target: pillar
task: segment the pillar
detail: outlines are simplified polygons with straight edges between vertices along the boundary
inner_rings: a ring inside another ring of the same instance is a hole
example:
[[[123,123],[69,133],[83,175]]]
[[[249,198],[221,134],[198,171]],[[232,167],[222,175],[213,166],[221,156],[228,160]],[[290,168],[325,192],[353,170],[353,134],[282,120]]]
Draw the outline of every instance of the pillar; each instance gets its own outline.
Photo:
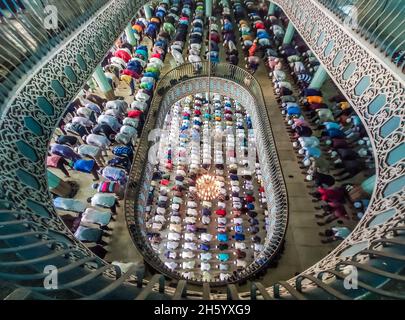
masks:
[[[270,1],[268,11],[268,16],[273,16],[275,14],[276,6],[273,2]]]
[[[212,15],[212,0],[205,0],[205,13],[206,17],[211,17]]]
[[[371,176],[365,180],[363,182],[361,185],[362,189],[367,193],[370,195],[372,194],[375,187],[376,180],[376,176],[374,175],[372,176]]]
[[[144,8],[145,16],[146,19],[149,20],[152,18],[152,11],[150,5],[146,4],[145,4],[143,8]]]
[[[108,100],[114,100],[115,98],[114,90],[112,88],[106,76],[105,75],[101,65],[98,65],[95,70],[93,76],[98,85],[100,89],[105,95]]]
[[[292,23],[290,22],[289,21],[288,26],[283,40],[283,44],[290,44],[292,41],[294,35],[295,29]]]
[[[128,43],[132,45],[132,46],[136,46],[137,42],[137,41],[134,34],[132,27],[133,26],[129,23],[126,28],[125,31],[126,36]]]
[[[93,78],[90,78],[87,82],[87,84],[89,87],[92,93],[93,92],[95,91],[97,87],[95,83],[94,82]]]
[[[320,89],[326,80],[328,76],[328,75],[325,69],[322,65],[319,65],[319,66],[316,72],[315,73],[313,78],[309,86],[309,88]]]

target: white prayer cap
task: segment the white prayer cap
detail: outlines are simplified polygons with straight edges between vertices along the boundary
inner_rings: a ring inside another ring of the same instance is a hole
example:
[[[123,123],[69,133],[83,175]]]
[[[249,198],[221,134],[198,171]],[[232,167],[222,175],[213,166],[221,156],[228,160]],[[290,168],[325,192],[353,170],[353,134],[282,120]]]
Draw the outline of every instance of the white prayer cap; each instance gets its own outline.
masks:
[[[353,203],[354,207],[358,209],[362,207],[362,205],[360,201],[357,201]]]
[[[358,153],[361,157],[363,157],[367,156],[367,150],[363,148],[359,150]]]

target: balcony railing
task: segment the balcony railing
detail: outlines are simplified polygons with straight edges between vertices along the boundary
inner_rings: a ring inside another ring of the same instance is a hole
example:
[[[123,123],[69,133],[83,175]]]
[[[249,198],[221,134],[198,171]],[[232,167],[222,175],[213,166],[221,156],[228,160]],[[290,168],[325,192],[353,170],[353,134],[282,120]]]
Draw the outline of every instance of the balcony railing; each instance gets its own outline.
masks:
[[[317,0],[321,3],[334,13],[335,13],[340,20],[355,31],[372,44],[377,47],[389,57],[395,65],[401,69],[405,67],[405,0]]]
[[[125,211],[127,222],[133,241],[143,255],[146,261],[158,271],[174,279],[181,278],[179,274],[168,269],[154,251],[145,236],[145,227],[142,214],[143,205],[138,198],[149,190],[143,187],[149,183],[145,177],[151,169],[147,162],[148,151],[152,143],[147,139],[151,130],[159,126],[157,118],[170,107],[170,103],[162,102],[164,96],[183,82],[195,78],[208,82],[208,74],[214,78],[224,78],[245,88],[247,94],[251,95],[254,106],[248,106],[256,111],[251,112],[255,129],[262,141],[263,148],[258,147],[259,157],[261,161],[264,180],[269,194],[268,199],[274,198],[275,218],[275,227],[271,234],[266,236],[265,249],[246,269],[227,281],[211,281],[210,286],[225,286],[229,283],[236,283],[243,279],[252,278],[266,267],[269,261],[276,256],[284,239],[288,218],[288,212],[287,193],[283,176],[269,121],[260,84],[250,73],[236,66],[224,63],[210,65],[209,62],[195,63],[187,63],[173,69],[164,75],[157,85],[155,94],[136,150],[127,190],[125,205]],[[197,280],[192,280],[188,283],[197,284],[203,284]],[[218,93],[217,88],[212,88],[212,93]],[[198,64],[201,68],[196,72]],[[193,94],[189,90],[186,95]],[[199,92],[206,92],[205,88]]]
[[[56,0],[46,1],[46,5],[41,0],[17,0],[13,1],[7,0],[0,0],[0,80],[0,105],[4,102],[20,79],[24,78],[31,68],[36,64],[53,49],[57,48],[63,41],[99,10],[109,2],[108,0]]]

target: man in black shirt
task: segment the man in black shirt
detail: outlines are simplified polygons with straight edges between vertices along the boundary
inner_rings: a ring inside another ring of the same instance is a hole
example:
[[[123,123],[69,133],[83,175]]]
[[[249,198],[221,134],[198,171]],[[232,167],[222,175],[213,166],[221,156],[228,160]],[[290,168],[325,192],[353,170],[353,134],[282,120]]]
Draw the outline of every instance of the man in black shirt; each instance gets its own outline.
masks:
[[[59,144],[68,145],[72,147],[76,146],[78,144],[80,145],[79,139],[77,137],[69,135],[59,135],[55,141]]]
[[[107,137],[110,141],[110,142],[114,142],[114,138],[115,134],[114,130],[107,124],[106,123],[102,123],[97,125],[92,129],[92,133],[94,134],[103,135]]]

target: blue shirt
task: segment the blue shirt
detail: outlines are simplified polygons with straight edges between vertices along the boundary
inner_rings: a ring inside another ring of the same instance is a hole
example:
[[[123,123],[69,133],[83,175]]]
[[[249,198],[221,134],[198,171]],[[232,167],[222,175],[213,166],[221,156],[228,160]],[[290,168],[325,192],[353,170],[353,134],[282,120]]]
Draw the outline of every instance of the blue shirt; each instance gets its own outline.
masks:
[[[245,235],[241,233],[236,233],[235,236],[235,240],[238,241],[244,241],[245,239]]]
[[[306,155],[309,157],[313,157],[318,158],[321,156],[321,150],[319,148],[313,147],[307,147],[303,149],[307,150],[306,151]]]
[[[126,146],[118,146],[113,148],[112,153],[117,156],[129,156],[133,155],[133,152],[131,148]]]
[[[324,122],[323,124],[327,130],[332,129],[340,129],[340,125],[338,123],[334,122]]]
[[[79,171],[89,173],[91,172],[94,166],[95,162],[94,160],[82,160],[82,159],[74,162],[73,169]]]

